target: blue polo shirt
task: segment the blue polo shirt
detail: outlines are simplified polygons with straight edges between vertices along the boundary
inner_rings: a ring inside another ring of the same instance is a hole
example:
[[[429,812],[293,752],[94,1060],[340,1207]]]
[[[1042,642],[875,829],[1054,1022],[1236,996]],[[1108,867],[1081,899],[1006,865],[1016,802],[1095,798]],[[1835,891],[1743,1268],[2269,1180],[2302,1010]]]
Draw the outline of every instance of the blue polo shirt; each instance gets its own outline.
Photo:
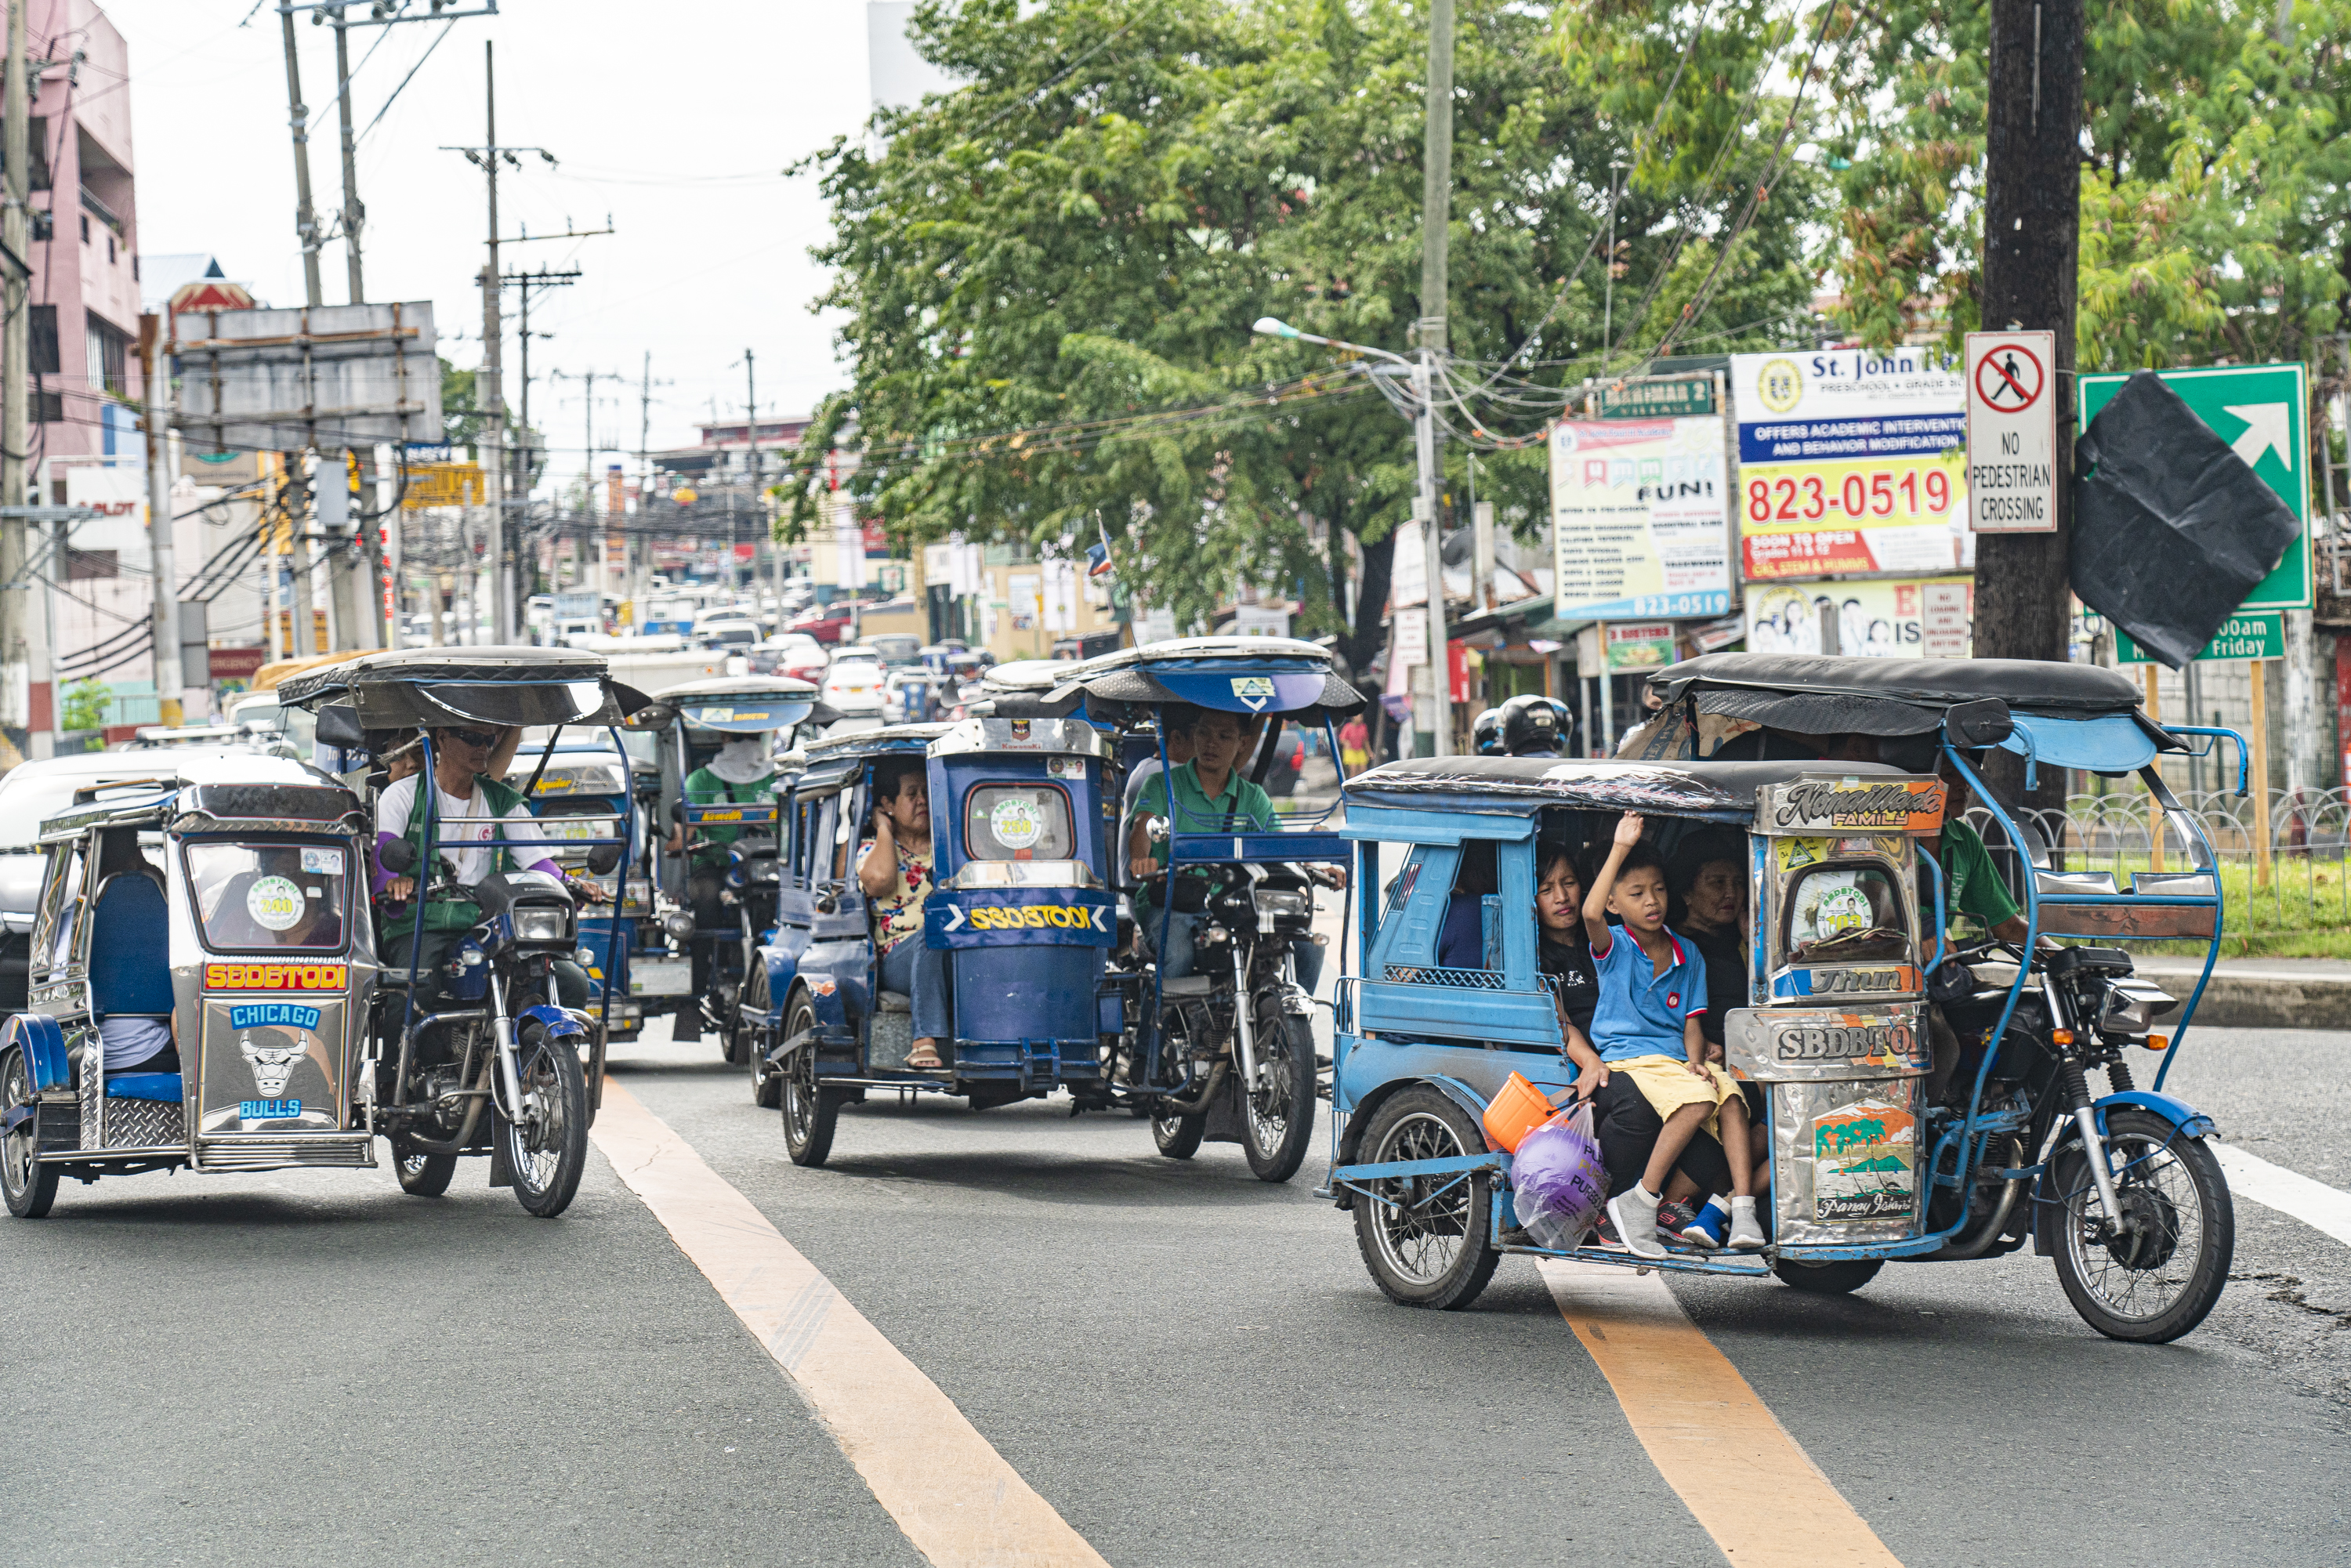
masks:
[[[1652,960],[1622,927],[1612,927],[1609,946],[1593,955],[1600,992],[1589,1033],[1604,1061],[1620,1061],[1651,1055],[1685,1059],[1685,1021],[1707,1011],[1706,963],[1695,946],[1669,931],[1663,933],[1672,948],[1672,961],[1662,973],[1655,973]]]

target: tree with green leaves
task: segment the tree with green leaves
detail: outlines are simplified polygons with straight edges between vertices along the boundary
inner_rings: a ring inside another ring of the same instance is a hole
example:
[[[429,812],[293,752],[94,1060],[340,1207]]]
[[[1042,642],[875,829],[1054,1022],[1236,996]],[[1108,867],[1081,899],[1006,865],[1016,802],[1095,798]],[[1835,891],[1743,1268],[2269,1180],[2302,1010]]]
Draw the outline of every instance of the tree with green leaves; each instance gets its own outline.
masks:
[[[1379,647],[1395,527],[1409,515],[1415,469],[1401,388],[1373,366],[1250,331],[1258,317],[1401,352],[1419,316],[1425,13],[1397,2],[1050,0],[1024,16],[1013,0],[919,10],[920,47],[967,87],[875,120],[872,141],[841,141],[810,163],[833,211],[834,238],[816,253],[836,274],[820,305],[841,311],[852,384],[821,408],[802,445],[801,471],[815,475],[836,444],[859,450],[855,498],[909,543],[953,533],[1084,547],[1103,528],[1126,585],[1188,622],[1229,598],[1237,582],[1306,587],[1305,630],[1334,632],[1358,666]],[[1737,221],[1771,153],[1701,114],[1685,123],[1614,92],[1536,14],[1492,0],[1462,0],[1457,42],[1448,364],[1439,396],[1450,493],[1494,499],[1502,517],[1532,534],[1549,511],[1541,430],[1603,361],[1604,268],[1619,269],[1611,370],[1621,372],[1667,337],[1705,350],[1781,341],[1813,287],[1797,225]],[[1616,213],[1619,256],[1598,258],[1617,159],[1635,165]],[[796,490],[790,519],[805,527],[822,497]]]

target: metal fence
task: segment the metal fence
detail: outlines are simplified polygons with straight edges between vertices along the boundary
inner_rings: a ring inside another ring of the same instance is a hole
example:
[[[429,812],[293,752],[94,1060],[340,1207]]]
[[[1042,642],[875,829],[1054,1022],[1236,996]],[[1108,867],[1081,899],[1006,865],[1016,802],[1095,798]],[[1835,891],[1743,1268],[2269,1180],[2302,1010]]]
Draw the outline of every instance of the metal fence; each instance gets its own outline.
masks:
[[[2230,791],[2178,791],[2181,807],[2201,825],[2221,869],[2230,934],[2351,930],[2351,789],[2269,790],[2270,872],[2265,884],[2257,873],[2258,819],[2254,799]],[[2148,831],[2153,801],[2144,789],[2068,796],[2064,810],[2027,812],[2065,870],[2110,871],[2125,891],[2134,872],[2153,867]],[[2001,839],[1989,814],[1980,805],[1967,813],[2021,897],[2018,859]],[[2176,831],[2164,832],[2164,867],[2176,872],[2192,864]]]

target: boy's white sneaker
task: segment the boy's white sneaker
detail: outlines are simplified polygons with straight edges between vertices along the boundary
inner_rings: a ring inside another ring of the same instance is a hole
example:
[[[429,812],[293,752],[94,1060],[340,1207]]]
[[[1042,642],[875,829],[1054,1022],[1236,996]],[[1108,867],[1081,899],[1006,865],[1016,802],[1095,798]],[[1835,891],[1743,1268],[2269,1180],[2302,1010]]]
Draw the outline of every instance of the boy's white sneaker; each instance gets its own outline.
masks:
[[[1646,1259],[1663,1259],[1667,1251],[1660,1241],[1656,1228],[1657,1201],[1637,1186],[1607,1201],[1607,1213],[1624,1247],[1635,1256]]]
[[[1736,1251],[1757,1251],[1764,1249],[1769,1243],[1759,1223],[1754,1199],[1734,1197],[1732,1204],[1731,1228],[1727,1249]]]

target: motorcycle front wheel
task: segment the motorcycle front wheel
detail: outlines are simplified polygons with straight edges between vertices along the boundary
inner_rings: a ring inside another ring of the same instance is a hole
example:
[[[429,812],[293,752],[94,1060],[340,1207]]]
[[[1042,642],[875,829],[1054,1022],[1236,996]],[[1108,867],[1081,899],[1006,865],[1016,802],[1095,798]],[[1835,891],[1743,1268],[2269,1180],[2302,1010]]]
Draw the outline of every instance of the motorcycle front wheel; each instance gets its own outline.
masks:
[[[2216,1303],[2226,1283],[2234,1251],[2233,1207],[2217,1158],[2201,1139],[2185,1135],[2161,1116],[2137,1109],[2114,1109],[2106,1116],[2106,1146],[2123,1224],[2116,1228],[2104,1222],[2086,1154],[2077,1144],[2061,1152],[2053,1166],[2051,1187],[2057,1200],[2048,1218],[2059,1281],[2071,1303],[2088,1324],[2108,1337],[2137,1343],[2167,1343],[2194,1330]]]
[[[572,1202],[585,1168],[589,1124],[587,1087],[579,1056],[568,1040],[551,1040],[544,1024],[535,1019],[526,1023],[517,1037],[518,1076],[523,1098],[517,1121],[499,1116],[496,1135],[503,1139],[517,1200],[527,1211],[538,1218],[556,1218]]]
[[[1246,1086],[1242,1098],[1243,1149],[1253,1175],[1266,1183],[1286,1183],[1301,1167],[1311,1138],[1316,1105],[1316,1062],[1310,1019],[1284,1013],[1279,990],[1261,993],[1254,1044],[1260,1082]]]
[[[10,1214],[22,1219],[46,1217],[54,1202],[60,1174],[57,1166],[40,1165],[36,1156],[36,1122],[27,1117],[0,1138],[0,1193]],[[0,1060],[0,1109],[32,1106],[34,1095],[28,1061],[21,1047],[12,1046]]]

